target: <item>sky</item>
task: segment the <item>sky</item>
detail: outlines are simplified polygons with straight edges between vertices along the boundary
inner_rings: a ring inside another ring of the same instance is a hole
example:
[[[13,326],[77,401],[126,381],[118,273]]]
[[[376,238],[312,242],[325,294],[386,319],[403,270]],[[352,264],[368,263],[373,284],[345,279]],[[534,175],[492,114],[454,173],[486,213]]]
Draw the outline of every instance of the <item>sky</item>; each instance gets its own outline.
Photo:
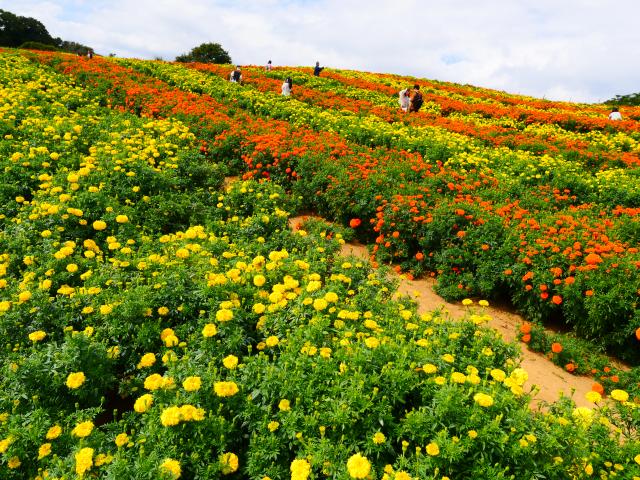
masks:
[[[636,25],[640,14],[640,0],[238,0],[0,0],[0,9],[40,20],[53,36],[91,46],[98,54],[151,59],[160,57],[168,61],[204,42],[220,43],[238,65],[265,64],[270,58],[274,65],[313,65],[317,61],[327,67],[399,74],[479,86],[547,99],[580,102],[603,102],[618,94],[640,92],[640,28]]]

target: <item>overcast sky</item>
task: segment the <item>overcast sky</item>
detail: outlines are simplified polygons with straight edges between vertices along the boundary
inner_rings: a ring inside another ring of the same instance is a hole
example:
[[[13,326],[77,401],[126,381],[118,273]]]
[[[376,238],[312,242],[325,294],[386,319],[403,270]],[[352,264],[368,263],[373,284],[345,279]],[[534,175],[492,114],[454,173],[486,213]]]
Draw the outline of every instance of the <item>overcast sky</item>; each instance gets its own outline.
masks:
[[[145,58],[161,57],[169,61],[203,42],[220,42],[237,64],[264,64],[270,58],[275,65],[312,65],[317,61],[330,67],[394,73],[469,84],[551,99],[590,102],[605,101],[615,95],[640,92],[640,0],[251,0],[0,0],[0,9],[41,20],[52,35],[92,46],[98,54]]]

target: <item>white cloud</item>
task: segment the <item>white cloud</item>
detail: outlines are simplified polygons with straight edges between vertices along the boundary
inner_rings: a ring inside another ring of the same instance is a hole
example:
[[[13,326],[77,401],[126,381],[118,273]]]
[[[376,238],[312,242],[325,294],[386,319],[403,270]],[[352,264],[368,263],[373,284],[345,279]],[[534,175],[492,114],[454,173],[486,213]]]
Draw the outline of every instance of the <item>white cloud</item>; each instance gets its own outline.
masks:
[[[640,5],[634,0],[605,1],[599,0],[450,0],[446,2],[435,0],[234,0],[192,0],[187,3],[177,0],[78,0],[56,1],[22,0],[18,2],[0,0],[0,8],[41,19],[53,35],[91,45],[100,53],[151,58],[158,56],[171,59],[201,43],[211,41],[221,43],[239,64],[261,64],[270,58],[277,65],[311,65],[317,60],[327,66],[404,74],[489,87],[546,98],[579,101],[603,101],[615,95],[640,91],[640,65],[636,60],[640,34],[634,23],[640,12]]]

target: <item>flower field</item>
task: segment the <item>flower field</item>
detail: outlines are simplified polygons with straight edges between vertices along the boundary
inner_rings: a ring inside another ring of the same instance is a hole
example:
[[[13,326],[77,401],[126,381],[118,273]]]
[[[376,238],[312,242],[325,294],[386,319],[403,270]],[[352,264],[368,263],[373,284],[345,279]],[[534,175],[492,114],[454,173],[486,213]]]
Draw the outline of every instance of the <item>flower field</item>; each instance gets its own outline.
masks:
[[[123,60],[81,59],[71,56],[0,51],[0,163],[4,172],[0,186],[0,333],[3,338],[0,389],[0,479],[303,479],[640,478],[639,405],[634,393],[619,389],[589,395],[594,408],[577,407],[567,397],[534,413],[523,386],[528,374],[518,366],[517,348],[481,325],[487,320],[480,306],[466,321],[450,323],[437,312],[419,315],[409,299],[394,300],[395,286],[382,269],[339,254],[341,244],[353,235],[372,242],[374,264],[397,263],[404,271],[438,273],[441,291],[451,298],[507,296],[534,320],[561,319],[582,335],[637,361],[638,231],[637,121],[603,124],[597,107],[547,104],[466,88],[431,83],[424,113],[404,118],[396,112],[394,92],[404,78],[334,71],[319,79],[297,68],[293,100],[271,93],[280,73],[248,69],[244,87],[221,81],[225,68]],[[311,220],[291,233],[287,219],[295,212],[310,208],[345,225]],[[245,178],[225,186],[225,177],[240,174]]]

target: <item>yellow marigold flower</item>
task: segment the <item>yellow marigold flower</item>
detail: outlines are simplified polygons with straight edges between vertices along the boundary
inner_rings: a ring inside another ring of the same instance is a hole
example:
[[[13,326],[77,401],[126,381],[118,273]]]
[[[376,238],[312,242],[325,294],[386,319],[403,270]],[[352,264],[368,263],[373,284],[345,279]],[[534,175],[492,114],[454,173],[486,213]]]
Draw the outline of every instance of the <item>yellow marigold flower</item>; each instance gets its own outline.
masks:
[[[349,458],[347,462],[347,469],[349,474],[351,478],[362,479],[366,478],[369,474],[371,469],[371,465],[367,458],[363,456],[359,453],[356,453]]]
[[[19,457],[15,456],[14,456],[10,458],[7,464],[9,469],[17,469],[21,464]]]
[[[324,298],[327,302],[334,303],[338,301],[339,299],[338,295],[334,292],[327,292],[324,297]]]
[[[635,462],[640,465],[640,454],[639,454],[635,456],[634,459]]]
[[[202,331],[202,335],[207,338],[217,335],[218,331],[216,325],[211,323],[205,325]]]
[[[174,336],[175,336],[175,332],[173,329],[169,328],[164,328],[160,335],[160,339],[163,341],[168,337],[173,335]]]
[[[374,444],[379,445],[385,442],[387,440],[386,439],[385,435],[381,432],[377,432],[373,435],[373,439],[372,439]]]
[[[576,423],[583,426],[587,426],[591,424],[593,420],[593,412],[590,408],[584,407],[578,407],[571,413]]]
[[[38,460],[39,460],[47,456],[51,453],[51,443],[45,443],[40,446],[38,452]]]
[[[394,480],[412,480],[412,477],[407,473],[403,471],[399,471],[395,473]]]
[[[148,390],[153,391],[163,387],[164,379],[160,374],[155,373],[147,377],[144,382],[144,388]]]
[[[374,349],[378,347],[380,343],[380,341],[375,337],[367,337],[365,340],[365,345],[369,348]]]
[[[157,308],[157,312],[160,316],[164,316],[168,315],[169,311],[168,307],[164,306]]]
[[[491,377],[495,380],[501,382],[506,378],[506,374],[503,370],[499,369],[492,369],[490,373]]]
[[[107,223],[101,220],[96,220],[98,221],[94,221],[92,225],[95,230],[100,231],[105,230],[107,227]]]
[[[47,334],[43,331],[40,330],[33,332],[28,335],[29,340],[30,340],[35,343],[40,341],[44,339]]]
[[[265,344],[269,347],[273,347],[279,344],[279,340],[278,337],[274,336],[270,336],[265,340]]]
[[[435,456],[439,455],[440,452],[439,447],[436,442],[431,442],[426,446],[426,450],[427,454],[431,456]]]
[[[83,476],[93,465],[93,459],[94,449],[90,448],[83,448],[75,454],[75,460],[76,464],[75,471],[79,476]]]
[[[291,476],[291,480],[307,480],[311,471],[311,466],[309,462],[305,459],[296,459],[292,461],[290,466]]]
[[[437,372],[437,367],[434,365],[429,363],[424,365],[423,364],[422,370],[427,374],[432,374]]]
[[[143,355],[140,361],[137,366],[138,369],[145,368],[152,366],[156,361],[156,357],[154,353],[148,353],[144,355]]]
[[[585,466],[585,473],[590,476],[591,475],[592,475],[594,470],[592,464],[590,463]]]
[[[27,290],[19,293],[18,298],[20,302],[25,302],[31,299],[32,298],[32,294],[31,292]]]
[[[451,380],[455,383],[461,384],[466,382],[467,376],[459,372],[453,372],[451,375]]]
[[[221,455],[220,460],[222,467],[222,474],[227,475],[233,473],[237,471],[239,467],[239,461],[238,457],[233,453],[229,452]]]
[[[231,381],[224,381],[220,382],[216,382],[214,385],[214,390],[217,396],[222,397],[229,397],[235,395],[239,390],[239,389],[236,383]]]
[[[13,438],[12,437],[8,437],[0,441],[0,454],[5,453],[8,448],[13,442]]]
[[[223,364],[226,368],[231,370],[236,368],[238,364],[238,357],[237,357],[233,355],[229,355],[223,359]]]
[[[86,421],[78,424],[76,426],[72,431],[72,435],[82,438],[86,437],[91,434],[94,427],[93,421]]]
[[[255,303],[257,304],[253,305],[253,312],[257,314],[262,314],[266,310],[266,306],[262,303]]]
[[[179,340],[177,336],[173,335],[166,336],[163,341],[166,347],[173,347],[179,344]]]
[[[129,221],[129,219],[127,215],[122,214],[116,216],[116,222],[122,224],[128,223]]]
[[[442,357],[443,360],[448,363],[452,363],[456,360],[455,359],[454,355],[450,354],[446,354],[442,355]]]
[[[7,312],[11,307],[11,302],[9,301],[3,300],[5,301],[0,301],[0,312]]]
[[[253,284],[258,287],[262,287],[265,283],[266,282],[266,278],[262,275],[258,274],[260,275],[255,275],[253,278]]]
[[[176,460],[170,458],[166,458],[160,466],[160,470],[164,473],[172,474],[173,479],[178,479],[181,475],[181,468],[180,463]]]
[[[229,321],[233,319],[233,313],[231,310],[223,308],[223,309],[218,310],[216,313],[216,320],[220,321],[221,322],[225,322]]]
[[[153,396],[150,394],[145,394],[136,399],[134,406],[134,410],[138,413],[143,413],[147,411],[151,407],[153,403]]]
[[[267,427],[271,433],[272,432],[276,431],[279,427],[280,423],[276,421],[271,421],[267,426]]]
[[[74,263],[73,263],[66,265],[66,270],[70,273],[74,273],[78,271],[78,265]]]
[[[510,378],[517,384],[515,385],[522,386],[528,379],[528,374],[524,369],[520,368],[515,368],[517,369],[514,369],[510,376]]]
[[[121,433],[116,436],[115,441],[116,446],[120,448],[121,447],[125,445],[129,442],[129,438],[127,434],[128,433]]]
[[[113,311],[113,307],[110,305],[101,305],[99,308],[99,310],[102,315],[106,315],[112,312]]]
[[[473,398],[476,403],[483,407],[488,407],[492,406],[494,402],[492,397],[489,395],[482,393],[476,393]]]
[[[84,382],[86,378],[84,372],[75,372],[69,374],[67,378],[66,383],[67,387],[71,389],[76,389],[80,387]]]
[[[602,398],[601,394],[595,391],[590,391],[585,394],[585,398],[590,402],[592,403],[596,403],[601,402]]]
[[[278,406],[280,411],[289,411],[290,409],[290,401],[286,399],[282,399],[279,403],[279,405]]]
[[[162,425],[166,427],[178,425],[182,417],[181,414],[181,408],[176,406],[172,406],[163,410],[161,414],[161,421]]]
[[[624,402],[628,401],[629,396],[627,392],[623,390],[617,389],[615,389],[611,391],[610,396],[614,399],[620,402]]]
[[[319,299],[315,299],[313,302],[313,308],[317,311],[321,311],[327,308],[328,304],[328,303],[325,299],[321,298]]]
[[[50,427],[46,435],[46,439],[51,440],[58,438],[61,434],[62,433],[62,429],[59,425],[55,425],[51,427]]]
[[[469,430],[471,431],[468,431],[468,436],[472,439],[473,439],[477,438],[478,434],[477,431],[473,430]]]
[[[200,389],[201,387],[201,378],[198,376],[188,376],[183,382],[183,388],[187,391],[196,391]]]
[[[464,299],[463,298],[462,303],[464,306],[468,306],[473,304],[473,300],[469,299]]]
[[[180,258],[181,259],[185,259],[189,257],[190,255],[190,253],[188,249],[184,248],[181,248],[176,251],[176,257]]]

